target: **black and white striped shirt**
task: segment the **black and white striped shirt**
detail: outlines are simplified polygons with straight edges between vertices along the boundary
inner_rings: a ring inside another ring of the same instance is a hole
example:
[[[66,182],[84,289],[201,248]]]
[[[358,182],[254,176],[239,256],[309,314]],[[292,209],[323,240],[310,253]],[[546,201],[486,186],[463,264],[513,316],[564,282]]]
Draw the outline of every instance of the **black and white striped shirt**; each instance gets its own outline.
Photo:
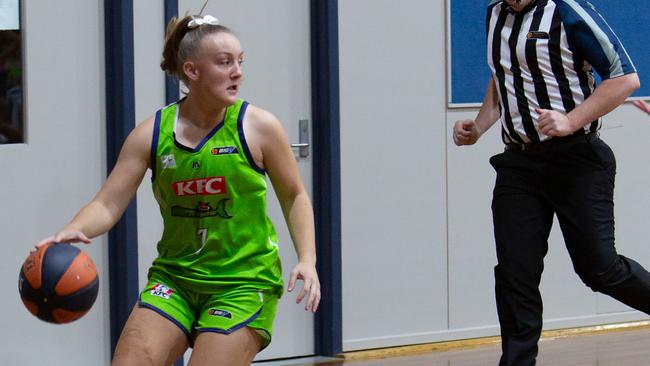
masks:
[[[595,88],[593,73],[594,69],[603,80],[637,72],[622,44],[603,18],[587,0],[534,0],[518,13],[502,0],[491,0],[487,12],[487,57],[499,95],[503,139],[505,143],[523,143],[543,141],[551,138],[539,132],[536,108],[553,110],[568,113],[590,96]],[[600,126],[599,120],[585,126],[585,132],[597,130]]]

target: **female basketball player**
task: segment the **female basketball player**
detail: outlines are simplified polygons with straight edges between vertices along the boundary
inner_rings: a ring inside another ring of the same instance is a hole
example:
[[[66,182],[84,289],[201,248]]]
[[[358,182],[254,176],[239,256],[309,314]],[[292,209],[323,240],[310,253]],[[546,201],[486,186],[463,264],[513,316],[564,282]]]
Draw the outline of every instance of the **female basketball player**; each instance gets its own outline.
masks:
[[[306,297],[306,310],[316,312],[320,299],[320,285],[315,266],[316,258],[312,206],[299,176],[296,161],[280,122],[270,113],[237,98],[242,78],[243,51],[236,36],[213,17],[206,15],[173,19],[168,28],[161,68],[184,82],[188,89],[187,97],[163,108],[135,128],[126,139],[116,165],[96,197],[78,213],[72,221],[55,235],[40,242],[90,243],[90,239],[105,233],[117,222],[135,193],[148,167],[152,170],[152,185],[164,222],[164,230],[158,246],[158,255],[149,271],[148,282],[124,328],[114,354],[113,365],[170,365],[192,345],[193,350],[189,365],[249,365],[257,353],[269,344],[278,300],[283,291],[276,233],[266,213],[266,172],[277,194],[299,258],[299,263],[291,273],[288,290],[292,292],[298,279],[304,280],[304,287],[297,297],[298,304]]]

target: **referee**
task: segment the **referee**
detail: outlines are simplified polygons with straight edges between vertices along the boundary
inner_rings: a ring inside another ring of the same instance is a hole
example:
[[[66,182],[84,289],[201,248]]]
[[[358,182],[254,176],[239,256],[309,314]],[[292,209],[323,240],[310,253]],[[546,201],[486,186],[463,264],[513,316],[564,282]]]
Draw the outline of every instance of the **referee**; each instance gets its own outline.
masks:
[[[539,287],[553,216],[557,216],[574,269],[583,282],[593,290],[609,295],[634,308],[650,314],[650,274],[635,261],[617,254],[614,243],[614,210],[613,195],[616,165],[615,158],[609,146],[598,137],[600,118],[621,104],[640,84],[635,68],[622,44],[595,8],[587,0],[491,0],[487,12],[487,32],[488,60],[493,76],[476,120],[456,121],[452,137],[457,145],[471,145],[500,118],[505,151],[491,158],[490,162],[497,174],[492,203],[493,218],[498,264],[495,268],[495,289],[502,341],[501,365],[535,365],[538,341],[542,327],[542,302]],[[598,72],[603,81],[597,88],[591,70]]]

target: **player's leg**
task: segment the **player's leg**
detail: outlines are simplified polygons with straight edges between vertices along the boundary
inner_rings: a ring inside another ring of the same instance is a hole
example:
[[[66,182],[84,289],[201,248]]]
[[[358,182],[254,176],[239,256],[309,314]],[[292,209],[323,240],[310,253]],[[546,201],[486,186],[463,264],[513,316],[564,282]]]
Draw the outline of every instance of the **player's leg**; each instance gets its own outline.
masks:
[[[554,194],[553,201],[557,208],[558,217],[568,250],[572,259],[575,271],[585,283],[594,290],[607,294],[628,305],[650,314],[650,274],[638,263],[617,253],[615,246],[614,223],[614,205],[613,198],[616,164],[614,155],[606,143],[599,139],[575,145],[565,156],[558,156],[564,163],[556,165],[554,176],[567,178],[556,181],[551,188]]]
[[[538,349],[537,344],[542,328],[542,302],[539,287],[544,264],[543,259],[547,252],[547,240],[552,223],[553,213],[550,207],[538,193],[536,162],[519,153],[506,153],[492,157],[491,162],[497,172],[497,179],[494,190],[492,206],[498,264],[495,268],[495,290],[498,314],[501,328],[502,348],[501,366],[512,365],[523,366],[534,365]]]
[[[205,302],[198,317],[196,328],[197,333],[189,366],[220,365],[249,365],[257,353],[268,345],[271,340],[273,323],[277,308],[278,296],[260,291],[234,289],[224,293],[211,295]]]
[[[163,316],[148,308],[136,306],[132,312],[120,336],[112,362],[112,366],[165,366],[170,365],[184,353],[188,346],[188,339],[186,335],[179,327]]]
[[[113,366],[148,365],[154,365],[169,366],[184,353],[188,346],[192,327],[195,320],[191,302],[197,295],[177,287],[170,278],[161,273],[152,272],[149,281],[140,295],[139,302],[128,319],[118,342],[113,359]]]
[[[261,349],[263,342],[262,337],[254,329],[247,327],[243,327],[229,334],[224,334],[213,332],[200,332],[196,339],[191,357],[187,366],[247,366],[251,364],[255,356]]]

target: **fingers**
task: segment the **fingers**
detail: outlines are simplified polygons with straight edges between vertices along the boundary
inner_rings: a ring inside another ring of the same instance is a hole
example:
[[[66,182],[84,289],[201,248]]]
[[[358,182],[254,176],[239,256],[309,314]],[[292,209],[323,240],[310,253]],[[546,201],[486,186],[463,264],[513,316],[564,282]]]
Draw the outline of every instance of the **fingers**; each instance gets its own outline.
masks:
[[[52,243],[54,243],[54,239],[53,235],[42,240],[35,245],[35,246],[37,249],[45,245]]]
[[[310,294],[307,305],[305,309],[305,310],[310,311],[314,313],[316,312],[320,301],[321,296],[320,291],[320,284],[317,282],[313,283],[310,289]]]
[[[69,232],[61,232],[54,237],[54,241],[60,243],[73,243],[82,242],[88,245],[91,241],[86,237],[86,235],[79,231],[73,231]]]
[[[310,280],[306,280],[302,289],[298,295],[296,299],[296,304],[301,303],[303,299],[307,294],[310,291],[312,283]]]
[[[460,120],[455,123],[454,127],[454,131],[455,133],[466,134],[471,134],[475,129],[475,122],[472,120]]]
[[[81,242],[85,244],[90,244],[91,241],[86,235],[79,231],[62,231],[52,236],[48,237],[42,240],[35,245],[36,249],[48,244],[61,243],[76,243]]]
[[[632,103],[636,106],[636,107],[648,114],[650,114],[650,104],[642,100],[637,100]]]
[[[84,234],[80,232],[78,237],[79,241],[83,242],[85,244],[90,244],[91,242],[91,240]]]
[[[298,277],[298,273],[300,273],[295,269],[291,272],[290,277],[290,278],[287,290],[288,292],[292,292],[294,290],[296,282]]]
[[[475,124],[474,120],[459,120],[454,125],[452,136],[454,142],[457,146],[466,145],[470,145],[476,142],[478,135],[478,131]]]
[[[300,304],[306,297],[305,308],[306,311],[316,312],[321,299],[320,284],[316,270],[313,266],[307,266],[303,264],[298,264],[291,273],[288,288],[289,293],[294,290],[298,280],[303,280],[304,282],[302,289],[296,298],[296,303]]]
[[[464,131],[470,133],[475,127],[475,122],[472,120],[463,120],[460,125],[461,129],[461,131]]]
[[[316,312],[320,301],[321,296],[320,289],[320,282],[316,279],[314,280],[306,280],[302,289],[300,293],[296,299],[296,303],[301,303],[304,298],[307,297],[305,308],[306,311]]]

